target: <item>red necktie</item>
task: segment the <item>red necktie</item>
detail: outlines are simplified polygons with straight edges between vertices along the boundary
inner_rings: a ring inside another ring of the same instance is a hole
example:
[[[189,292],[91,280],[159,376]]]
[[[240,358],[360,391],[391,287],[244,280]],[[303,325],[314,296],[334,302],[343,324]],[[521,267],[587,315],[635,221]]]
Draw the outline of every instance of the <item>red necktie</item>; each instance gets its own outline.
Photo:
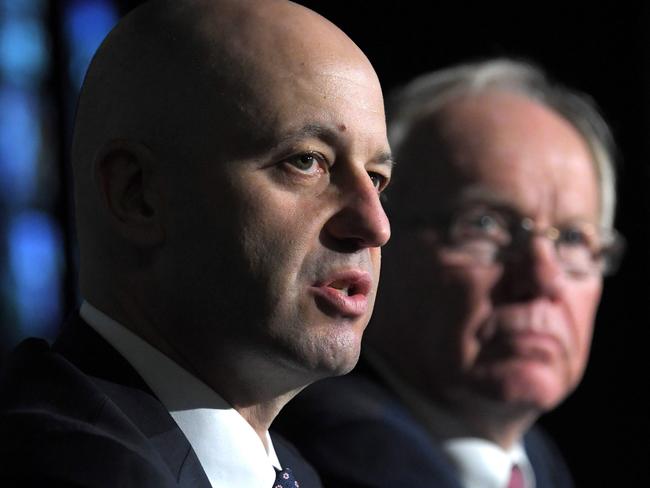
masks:
[[[511,471],[510,479],[508,483],[507,488],[525,488],[525,483],[523,473],[519,467],[515,464],[513,464]]]

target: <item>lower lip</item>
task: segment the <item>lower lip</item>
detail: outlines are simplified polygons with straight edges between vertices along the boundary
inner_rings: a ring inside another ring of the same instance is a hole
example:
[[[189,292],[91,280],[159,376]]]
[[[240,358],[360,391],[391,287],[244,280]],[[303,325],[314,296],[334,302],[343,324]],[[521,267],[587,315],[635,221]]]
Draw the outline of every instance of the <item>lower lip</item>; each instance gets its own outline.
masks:
[[[357,318],[365,315],[368,309],[368,297],[362,294],[348,295],[341,291],[331,287],[324,286],[320,287],[312,287],[311,289],[316,298],[317,302],[324,306],[327,313],[350,318]]]
[[[510,347],[517,353],[524,356],[530,355],[537,356],[542,356],[546,358],[552,355],[558,349],[559,344],[556,338],[547,334],[529,333],[522,333],[520,334],[516,334],[510,337],[509,340]]]

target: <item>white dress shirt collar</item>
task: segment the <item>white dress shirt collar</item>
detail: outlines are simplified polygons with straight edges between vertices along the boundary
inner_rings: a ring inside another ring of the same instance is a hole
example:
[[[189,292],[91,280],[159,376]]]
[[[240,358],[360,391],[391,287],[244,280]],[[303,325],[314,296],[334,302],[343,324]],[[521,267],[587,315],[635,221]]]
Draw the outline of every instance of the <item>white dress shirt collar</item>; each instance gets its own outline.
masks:
[[[267,431],[266,435],[268,451],[250,424],[222,398],[204,383],[129,330],[85,301],[80,308],[80,316],[127,360],[161,401],[184,434],[195,452],[213,488],[249,487],[254,488],[271,488],[275,479],[275,468],[282,469]]]
[[[499,446],[484,439],[467,437],[449,439],[443,442],[443,449],[456,465],[463,487],[468,488],[506,488],[510,478],[512,466],[516,464],[523,473],[526,488],[534,488],[534,478],[530,464],[521,443],[515,444],[510,450],[506,451]]]
[[[526,488],[535,488],[534,472],[521,442],[517,442],[510,450],[505,450],[496,444],[484,439],[463,435],[467,430],[459,419],[428,400],[402,379],[376,352],[366,347],[363,352],[364,357],[400,398],[404,403],[422,423],[436,442],[440,442],[444,451],[456,466],[459,477],[464,488],[506,488],[509,481],[512,467],[515,463],[520,468],[524,476]]]

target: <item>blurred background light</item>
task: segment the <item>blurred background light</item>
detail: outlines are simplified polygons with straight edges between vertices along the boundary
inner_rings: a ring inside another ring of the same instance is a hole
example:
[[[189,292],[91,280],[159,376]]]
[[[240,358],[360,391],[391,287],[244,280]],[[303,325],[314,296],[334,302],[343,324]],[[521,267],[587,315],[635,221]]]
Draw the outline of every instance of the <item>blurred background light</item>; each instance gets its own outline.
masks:
[[[0,88],[0,189],[2,193],[1,199],[8,208],[26,204],[34,197],[37,190],[37,173],[39,152],[41,148],[41,116],[36,97],[32,94],[22,89],[4,86]]]
[[[7,16],[0,23],[0,69],[5,82],[22,85],[38,85],[47,69],[49,62],[49,45],[47,36],[41,21],[37,18],[26,16],[17,16],[11,17]]]
[[[15,215],[9,220],[6,245],[8,252],[9,274],[13,285],[15,309],[19,324],[20,334],[25,335],[39,335],[47,337],[53,335],[61,320],[60,282],[63,259],[62,237],[57,224],[47,214],[36,211],[26,211]]]
[[[3,13],[9,16],[14,15],[26,14],[35,15],[41,15],[45,7],[45,0],[0,0],[0,13]]]
[[[69,75],[73,87],[78,90],[81,85],[86,71],[92,57],[102,41],[118,20],[118,13],[113,3],[107,0],[71,0],[66,6],[65,12],[64,29],[69,55]]]

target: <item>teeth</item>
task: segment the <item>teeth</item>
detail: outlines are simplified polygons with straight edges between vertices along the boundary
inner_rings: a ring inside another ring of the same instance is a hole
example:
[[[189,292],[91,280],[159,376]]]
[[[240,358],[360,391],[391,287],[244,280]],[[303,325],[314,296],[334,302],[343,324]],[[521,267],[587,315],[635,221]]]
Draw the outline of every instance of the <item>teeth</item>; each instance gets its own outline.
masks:
[[[341,281],[334,281],[336,282],[332,282],[329,286],[338,290],[342,291],[346,294],[348,294],[349,288],[347,284],[345,282]]]

